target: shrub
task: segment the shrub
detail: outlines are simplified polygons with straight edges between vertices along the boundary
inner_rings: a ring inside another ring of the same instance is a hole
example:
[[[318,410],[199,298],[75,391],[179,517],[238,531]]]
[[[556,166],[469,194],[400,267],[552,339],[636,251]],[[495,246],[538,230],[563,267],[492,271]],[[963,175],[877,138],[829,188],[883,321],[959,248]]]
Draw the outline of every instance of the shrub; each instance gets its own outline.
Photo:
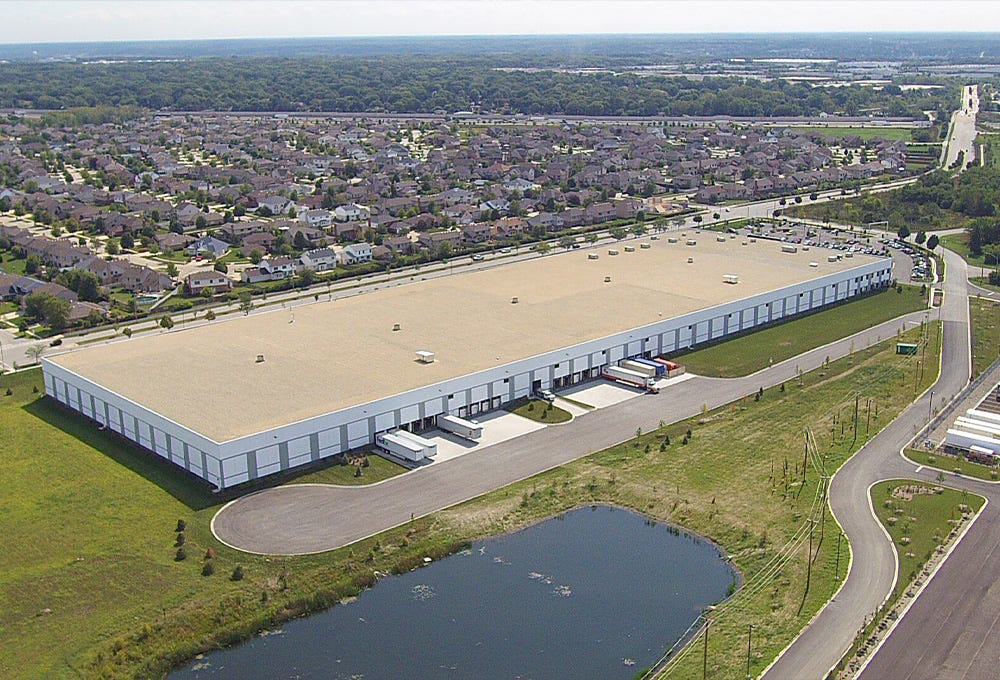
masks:
[[[184,545],[186,538],[184,533],[182,532],[177,534],[175,545],[179,547]]]
[[[178,547],[178,548],[175,554],[175,561],[182,561],[186,560],[187,556],[186,550],[182,547]]]
[[[186,522],[182,519],[178,519],[175,530],[175,532],[182,532],[186,530]]]
[[[5,395],[8,396],[12,396],[13,393],[11,388],[8,387],[5,391]]]
[[[361,467],[366,468],[370,466],[370,462],[366,455],[362,460]]]
[[[204,576],[212,576],[215,572],[215,567],[213,561],[210,560],[205,562],[200,573]]]
[[[214,549],[210,546],[206,551],[204,558],[206,560],[210,560],[214,559],[215,555]]]
[[[355,472],[354,475],[355,478],[360,478],[362,475],[362,471],[360,466],[356,466]]]
[[[241,581],[244,577],[244,571],[241,565],[237,565],[234,569],[230,578],[233,581]]]

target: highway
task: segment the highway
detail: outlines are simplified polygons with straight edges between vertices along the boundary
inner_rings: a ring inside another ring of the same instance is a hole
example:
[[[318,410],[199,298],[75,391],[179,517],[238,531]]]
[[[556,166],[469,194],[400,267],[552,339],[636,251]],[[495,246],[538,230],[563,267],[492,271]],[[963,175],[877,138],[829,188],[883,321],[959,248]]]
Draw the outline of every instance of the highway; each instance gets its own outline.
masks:
[[[972,163],[974,156],[974,142],[976,135],[976,119],[979,108],[978,85],[968,85],[963,88],[962,107],[952,114],[949,139],[943,151],[943,167],[948,168],[957,163],[959,154],[963,154],[963,166],[958,169],[963,170]]]

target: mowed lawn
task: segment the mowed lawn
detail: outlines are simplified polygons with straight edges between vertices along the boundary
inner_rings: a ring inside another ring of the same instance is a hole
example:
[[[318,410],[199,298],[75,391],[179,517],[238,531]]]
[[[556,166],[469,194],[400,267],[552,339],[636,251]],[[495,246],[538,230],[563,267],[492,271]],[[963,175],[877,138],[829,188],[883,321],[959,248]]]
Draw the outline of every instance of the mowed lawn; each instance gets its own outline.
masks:
[[[113,457],[126,455],[126,446],[103,436],[108,456],[94,448],[97,428],[65,412],[47,400],[39,400],[33,390],[42,388],[40,370],[0,377],[0,396],[8,387],[14,394],[0,397],[0,463],[4,472],[0,511],[3,522],[4,548],[0,553],[0,676],[11,678],[61,675],[69,671],[65,664],[110,632],[133,626],[135,621],[156,620],[160,606],[181,601],[193,590],[212,586],[201,578],[196,564],[174,563],[174,529],[178,518],[192,519],[192,510],[150,479],[161,479],[182,495],[205,507],[206,499],[197,499],[194,485],[186,489],[151,464],[141,471],[116,463]],[[202,533],[197,540],[204,544],[209,538]]]
[[[251,589],[259,599],[261,580],[268,583],[279,576],[285,560],[270,561],[229,550],[215,540],[208,524],[222,503],[205,485],[109,432],[99,432],[95,424],[41,397],[41,372],[37,370],[0,377],[0,465],[4,471],[0,510],[3,521],[4,550],[0,551],[0,678],[55,677],[94,674],[93,648],[118,647],[112,640],[119,634],[152,634],[161,625],[200,636],[213,625],[212,615],[198,609],[214,610],[220,602]],[[373,455],[361,479],[353,478],[353,466],[334,466],[298,477],[295,482],[370,483],[399,473],[404,469]],[[186,520],[185,543],[188,559],[176,562],[177,520]],[[214,550],[216,573],[208,578],[201,573],[207,548]],[[239,584],[228,579],[236,563],[245,566],[249,577]],[[317,568],[324,560],[304,558],[297,562],[306,568]],[[247,616],[230,605],[237,620]]]
[[[901,294],[891,289],[862,299],[841,304],[829,309],[700,349],[671,356],[690,372],[700,375],[716,377],[737,377],[747,375],[767,367],[771,361],[777,363],[807,351],[897,317],[926,308],[926,298],[919,287],[903,285]]]

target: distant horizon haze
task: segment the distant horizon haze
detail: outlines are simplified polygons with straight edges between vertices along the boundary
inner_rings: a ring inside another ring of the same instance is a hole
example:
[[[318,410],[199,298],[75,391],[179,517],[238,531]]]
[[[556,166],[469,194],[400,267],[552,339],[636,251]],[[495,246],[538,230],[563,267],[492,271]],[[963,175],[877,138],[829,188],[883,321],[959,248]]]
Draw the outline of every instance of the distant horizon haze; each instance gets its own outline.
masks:
[[[507,36],[541,35],[754,33],[871,32],[976,32],[1000,30],[1000,3],[971,0],[955,0],[944,4],[921,0],[679,0],[664,2],[653,0],[380,0],[242,0],[151,0],[139,3],[122,0],[15,0],[3,3],[7,44],[116,42],[121,41],[393,37],[498,35]]]

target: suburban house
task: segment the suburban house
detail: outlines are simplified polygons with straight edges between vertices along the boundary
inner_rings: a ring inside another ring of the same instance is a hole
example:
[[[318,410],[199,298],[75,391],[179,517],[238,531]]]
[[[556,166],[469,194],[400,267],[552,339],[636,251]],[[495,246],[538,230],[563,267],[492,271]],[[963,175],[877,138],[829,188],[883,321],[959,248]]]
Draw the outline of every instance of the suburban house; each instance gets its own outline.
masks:
[[[341,252],[341,256],[343,263],[348,265],[367,262],[371,262],[373,258],[372,245],[364,242],[350,244],[343,247]]]
[[[189,294],[197,295],[202,294],[206,290],[210,290],[214,294],[229,291],[231,288],[231,282],[225,274],[212,270],[194,272],[188,275],[185,280],[185,286]]]
[[[304,210],[299,216],[299,221],[310,227],[317,228],[325,228],[330,227],[333,222],[333,213],[324,209]]]
[[[292,201],[282,196],[268,196],[258,200],[258,208],[266,208],[272,215],[287,214],[294,205]]]
[[[289,257],[281,256],[283,257],[269,258],[262,259],[257,267],[244,270],[242,274],[242,281],[249,283],[253,283],[261,281],[279,280],[292,277],[296,270],[296,262]]]
[[[337,255],[331,248],[320,248],[303,252],[300,258],[303,267],[318,272],[330,270],[334,269],[337,264]]]
[[[206,236],[191,243],[187,248],[187,252],[191,255],[204,254],[208,254],[216,258],[220,257],[226,253],[230,246],[225,242],[212,236]]]
[[[338,221],[367,220],[370,216],[370,210],[363,206],[358,205],[354,203],[349,203],[344,205],[339,206],[334,209],[334,213]]]

